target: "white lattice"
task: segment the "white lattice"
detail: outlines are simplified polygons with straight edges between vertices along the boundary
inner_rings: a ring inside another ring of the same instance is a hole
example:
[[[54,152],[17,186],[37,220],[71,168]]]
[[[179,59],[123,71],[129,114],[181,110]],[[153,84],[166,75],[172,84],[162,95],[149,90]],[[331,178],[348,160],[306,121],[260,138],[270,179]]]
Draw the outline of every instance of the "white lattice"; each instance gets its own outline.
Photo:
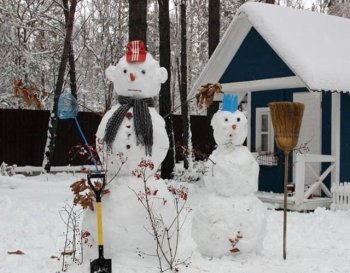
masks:
[[[347,182],[332,186],[331,190],[333,197],[333,202],[331,206],[332,210],[346,210],[350,209],[350,182]]]

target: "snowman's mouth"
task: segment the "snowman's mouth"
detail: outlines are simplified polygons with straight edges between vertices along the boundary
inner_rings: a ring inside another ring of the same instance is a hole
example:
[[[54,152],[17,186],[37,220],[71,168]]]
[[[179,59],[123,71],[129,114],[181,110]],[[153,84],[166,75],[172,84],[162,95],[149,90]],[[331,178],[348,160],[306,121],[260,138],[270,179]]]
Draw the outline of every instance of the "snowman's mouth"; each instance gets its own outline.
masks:
[[[133,92],[142,92],[142,90],[136,89],[128,89],[128,91]]]

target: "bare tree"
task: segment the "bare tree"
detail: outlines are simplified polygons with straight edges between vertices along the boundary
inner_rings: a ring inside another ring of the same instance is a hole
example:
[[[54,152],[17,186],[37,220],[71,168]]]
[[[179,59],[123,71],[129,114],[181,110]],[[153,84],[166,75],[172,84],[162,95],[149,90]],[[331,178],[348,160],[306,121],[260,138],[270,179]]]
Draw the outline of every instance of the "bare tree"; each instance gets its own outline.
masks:
[[[12,94],[12,88],[13,80],[22,80],[25,85],[35,86],[41,93],[47,93],[49,90],[45,90],[48,85],[50,70],[48,65],[58,49],[57,44],[57,38],[61,34],[56,28],[60,23],[58,19],[53,19],[52,15],[58,6],[50,2],[39,0],[14,0],[12,1],[0,0],[0,31],[2,34],[0,38],[0,45],[1,49],[0,58],[0,71],[1,91],[2,95],[8,94]],[[21,105],[17,103],[12,103],[15,105]]]
[[[208,30],[208,39],[209,57],[212,55],[220,40],[220,0],[209,0],[209,9]]]
[[[147,45],[147,36],[146,38],[147,32],[147,0],[129,0],[129,41],[134,40],[143,40]]]
[[[50,172],[55,146],[55,142],[57,131],[58,119],[57,115],[58,105],[58,100],[63,88],[66,68],[69,56],[69,51],[70,51],[73,32],[73,28],[76,9],[77,4],[77,0],[62,0],[64,12],[67,12],[65,29],[66,33],[65,35],[63,51],[61,56],[61,60],[59,68],[57,82],[55,87],[54,96],[54,103],[52,112],[50,116],[47,140],[47,146],[45,150],[44,167],[47,172]]]
[[[68,59],[69,69],[69,76],[70,82],[69,82],[72,95],[76,98],[77,98],[77,85],[76,76],[75,61],[73,44],[74,43],[70,42],[69,47]],[[69,23],[70,17],[69,19],[70,15],[68,4],[68,2],[63,0],[64,10],[65,23],[67,26],[70,22]],[[74,23],[74,18],[73,21]]]
[[[181,104],[182,126],[182,130],[183,148],[185,152],[183,158],[184,164],[184,168],[188,170],[189,164],[188,158],[189,150],[188,152],[189,130],[189,119],[187,99],[187,32],[186,25],[187,27],[186,14],[186,0],[181,0],[180,9],[181,46],[181,51],[180,56],[181,54],[180,77],[180,94]]]
[[[171,98],[170,85],[171,79],[170,38],[170,30],[169,7],[169,0],[158,0],[159,6],[159,40],[160,66],[166,68],[168,72],[168,80],[162,85],[161,90],[159,96],[159,110],[161,116],[165,117],[166,127],[167,132],[169,139],[169,149],[166,157],[162,163],[161,172],[162,178],[167,179],[171,178],[175,163],[174,160],[174,144],[173,125],[171,111]]]
[[[113,101],[113,86],[105,77],[105,71],[108,66],[116,63],[119,58],[124,54],[124,49],[128,39],[128,14],[127,10],[128,6],[128,0],[112,0],[110,1],[97,0],[88,2],[82,2],[81,17],[81,32],[78,37],[79,46],[82,50],[77,62],[78,69],[77,71],[79,76],[78,83],[83,92],[82,104],[86,103],[88,107],[96,110],[96,108],[103,112],[109,110]]]
[[[326,6],[325,12],[330,14],[332,15],[336,15],[341,17],[350,18],[350,1],[348,0],[327,0],[329,1],[324,1],[325,3],[325,8]]]
[[[209,7],[208,30],[208,46],[209,58],[213,53],[219,42],[220,38],[220,0],[209,0]],[[218,105],[214,103],[207,110],[207,120],[209,131],[210,138],[209,143],[211,149],[213,149],[215,145],[215,141],[213,135],[213,130],[210,125],[212,117],[218,109]]]

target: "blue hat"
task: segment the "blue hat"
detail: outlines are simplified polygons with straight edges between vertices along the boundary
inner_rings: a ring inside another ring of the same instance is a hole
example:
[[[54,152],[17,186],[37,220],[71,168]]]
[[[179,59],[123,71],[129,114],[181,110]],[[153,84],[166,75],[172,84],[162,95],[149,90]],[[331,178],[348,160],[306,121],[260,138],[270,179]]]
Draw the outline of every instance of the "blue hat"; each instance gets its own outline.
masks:
[[[225,93],[223,97],[222,106],[222,111],[227,111],[232,112],[232,113],[236,111],[238,107],[238,99],[236,95],[230,94]]]

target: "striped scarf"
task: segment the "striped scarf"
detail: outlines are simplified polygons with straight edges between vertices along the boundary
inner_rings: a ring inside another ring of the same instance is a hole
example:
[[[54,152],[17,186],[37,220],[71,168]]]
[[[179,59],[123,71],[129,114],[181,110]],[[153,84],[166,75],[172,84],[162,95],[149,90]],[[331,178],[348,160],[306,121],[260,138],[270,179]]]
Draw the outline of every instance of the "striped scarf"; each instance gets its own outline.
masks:
[[[146,156],[152,156],[153,136],[153,129],[151,115],[150,115],[148,107],[154,107],[154,103],[152,98],[140,99],[135,99],[130,97],[118,96],[118,102],[120,103],[120,107],[114,112],[108,121],[106,126],[104,140],[107,145],[107,149],[111,151],[112,149],[112,145],[114,141],[119,128],[129,109],[133,107],[134,126],[137,140],[137,145],[141,144],[145,146],[145,150]]]

